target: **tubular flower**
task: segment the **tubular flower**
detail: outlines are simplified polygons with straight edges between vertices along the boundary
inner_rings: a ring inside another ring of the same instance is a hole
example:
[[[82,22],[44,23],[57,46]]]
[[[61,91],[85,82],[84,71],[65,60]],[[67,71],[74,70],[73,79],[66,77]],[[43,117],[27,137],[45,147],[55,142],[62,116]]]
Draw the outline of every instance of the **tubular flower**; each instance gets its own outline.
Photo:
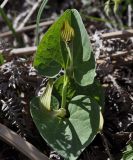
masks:
[[[62,28],[61,29],[61,39],[62,37],[63,41],[68,42],[72,41],[72,40],[74,36],[74,30],[70,25],[68,21],[65,21],[63,24]]]

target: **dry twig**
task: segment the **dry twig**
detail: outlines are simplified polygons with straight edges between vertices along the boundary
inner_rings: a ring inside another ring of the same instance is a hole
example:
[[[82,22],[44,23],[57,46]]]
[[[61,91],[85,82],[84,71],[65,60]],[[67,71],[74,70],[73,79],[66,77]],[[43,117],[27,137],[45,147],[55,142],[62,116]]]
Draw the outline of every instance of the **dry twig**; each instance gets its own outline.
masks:
[[[102,34],[102,38],[105,39],[118,38],[124,38],[133,37],[133,29],[131,29],[127,30],[119,31],[107,33]]]
[[[29,13],[25,18],[18,28],[18,29],[22,29],[28,21],[34,12],[38,7],[42,1],[43,0],[38,0],[33,6],[30,12]]]
[[[32,25],[31,25],[21,28],[23,29],[16,29],[16,33],[20,33],[28,31],[36,28],[36,24]],[[50,25],[55,21],[51,20],[49,21],[43,22],[39,24],[39,27],[49,26]],[[12,36],[12,32],[10,31],[6,32],[0,34],[0,38],[4,38],[7,37]]]
[[[0,53],[4,53],[4,52],[8,53],[9,56],[15,55],[19,56],[26,55],[31,55],[35,53],[36,51],[36,46],[32,46],[32,47],[18,48],[14,49],[7,51],[9,50],[5,51],[7,50],[0,50]],[[110,56],[113,58],[117,58],[123,56],[125,56],[129,53],[133,53],[133,50],[129,51],[119,51],[118,53],[118,51]],[[105,58],[105,56],[101,56],[101,58]]]
[[[0,6],[2,8],[4,8],[8,1],[9,0],[4,0]]]
[[[0,139],[1,139],[7,143],[8,143],[17,149],[25,155],[32,160],[49,160],[48,157],[47,157],[43,154],[36,148],[33,145],[26,141],[14,132],[10,130],[10,129],[5,126],[1,124],[0,125]]]
[[[104,143],[105,149],[108,155],[110,160],[113,160],[113,158],[110,152],[107,140],[103,133],[100,133],[100,134],[102,138]]]

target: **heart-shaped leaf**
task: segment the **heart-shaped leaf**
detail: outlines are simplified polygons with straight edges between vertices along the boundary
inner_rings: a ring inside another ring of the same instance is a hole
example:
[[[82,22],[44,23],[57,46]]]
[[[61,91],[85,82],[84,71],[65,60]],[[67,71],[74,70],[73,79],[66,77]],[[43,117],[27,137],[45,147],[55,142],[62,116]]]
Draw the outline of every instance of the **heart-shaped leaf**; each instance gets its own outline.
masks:
[[[37,49],[37,51],[35,55],[34,62],[34,66],[38,71],[42,75],[51,77],[57,74],[61,68],[62,67],[64,67],[63,55],[62,55],[60,38],[61,32],[61,28],[65,19],[69,21],[70,23],[71,15],[71,11],[69,10],[67,10],[48,30],[43,37]],[[51,65],[52,63],[52,67],[51,69]]]
[[[45,34],[40,43],[37,49],[37,52],[34,59],[34,67],[38,70],[40,74],[51,77],[57,74],[61,68],[65,68],[68,60],[68,54],[67,49],[66,49],[62,38],[61,37],[62,33],[61,35],[62,28],[65,22],[70,29],[73,34],[73,39],[71,42],[71,47],[72,63],[73,65],[71,69],[73,73],[71,74],[74,79],[79,85],[84,86],[88,85],[93,83],[95,75],[95,63],[94,56],[92,52],[92,48],[90,42],[89,37],[83,23],[81,18],[80,15],[77,10],[73,9],[68,9],[49,29]],[[71,37],[67,37],[65,38],[69,38]],[[64,36],[64,31],[63,34]],[[65,35],[66,37],[66,32]]]
[[[81,153],[92,141],[96,135],[99,130],[100,120],[100,108],[98,104],[93,100],[92,101],[89,97],[82,95],[80,95],[75,97],[69,102],[68,109],[70,115],[69,118],[60,118],[56,116],[50,112],[46,111],[42,111],[42,109],[39,105],[40,103],[40,99],[38,98],[34,98],[31,102],[31,114],[34,121],[40,133],[47,143],[64,158],[70,160],[74,160],[78,158],[78,157]]]

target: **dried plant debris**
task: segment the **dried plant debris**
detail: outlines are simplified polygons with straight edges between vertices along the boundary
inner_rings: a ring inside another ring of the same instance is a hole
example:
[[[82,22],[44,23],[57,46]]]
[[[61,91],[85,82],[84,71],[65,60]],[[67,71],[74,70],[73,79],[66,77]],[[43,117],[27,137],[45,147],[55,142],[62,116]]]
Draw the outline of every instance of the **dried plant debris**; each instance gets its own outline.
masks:
[[[92,45],[95,55],[96,59],[101,58],[106,58],[108,56],[110,57],[115,55],[117,53],[125,52],[124,56],[129,54],[133,55],[133,37],[128,38],[128,37],[123,38],[119,38],[103,39],[102,37],[102,33],[104,33],[104,31],[96,31],[94,35],[92,35],[91,39]],[[119,57],[121,58],[120,55]]]
[[[4,122],[6,124],[9,126],[15,126],[16,128],[17,133],[22,134],[20,135],[25,136],[25,132],[26,134],[29,128],[30,130],[30,123],[31,121],[29,111],[29,102],[32,96],[34,96],[36,86],[40,84],[39,80],[36,75],[35,70],[33,73],[31,66],[23,62],[23,59],[17,59],[19,60],[14,60],[10,62],[8,62],[4,64],[0,67],[0,112],[0,117],[1,121],[6,120],[6,123]]]
[[[105,97],[104,118],[104,127],[103,132],[104,134],[107,138],[110,151],[114,158],[120,160],[122,156],[122,150],[124,150],[124,148],[129,142],[133,140],[133,86],[133,57],[131,53],[130,57],[127,53],[124,57],[120,56],[119,55],[117,60],[114,60],[111,56],[118,51],[131,50],[133,46],[132,39],[126,39],[124,40],[120,39],[116,39],[111,42],[110,44],[111,40],[108,40],[108,45],[103,40],[101,47],[99,51],[99,55],[97,61],[97,77],[101,82],[102,83],[104,88],[105,88]],[[108,51],[106,47],[109,45],[112,51]],[[130,58],[130,63],[126,63],[129,61],[129,56]],[[99,45],[98,47],[95,49],[99,49]],[[96,47],[94,43],[93,45],[95,47]],[[101,39],[97,39],[100,40],[101,42]],[[118,42],[120,43],[115,43]]]
[[[103,131],[111,145],[110,147],[111,151],[114,155],[120,154],[122,150],[127,144],[129,142],[133,139],[132,137],[133,125],[133,95],[132,97],[133,91],[133,85],[132,87],[133,82],[132,77],[133,79],[132,70],[131,72],[132,69],[126,66],[121,66],[117,67],[113,66],[112,73],[109,69],[108,74],[106,70],[106,76],[104,72],[104,76],[100,78],[102,81],[103,85],[105,88],[105,95],[106,95],[105,99],[104,118],[104,129]]]

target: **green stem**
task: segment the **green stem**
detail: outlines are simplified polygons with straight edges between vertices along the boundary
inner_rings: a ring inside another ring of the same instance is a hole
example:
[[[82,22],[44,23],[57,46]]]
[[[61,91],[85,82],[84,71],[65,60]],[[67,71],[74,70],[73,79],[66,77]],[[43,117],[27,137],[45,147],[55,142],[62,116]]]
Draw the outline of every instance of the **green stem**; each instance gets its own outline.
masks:
[[[49,0],[43,0],[43,1],[40,7],[37,15],[36,24],[37,25],[36,28],[36,44],[38,47],[39,41],[39,25],[41,17],[41,16],[48,1]]]
[[[62,101],[61,108],[64,108],[65,110],[66,106],[66,100],[67,90],[68,78],[65,72],[64,78],[64,82],[62,92]]]
[[[68,63],[70,59],[70,65],[71,67],[73,64],[73,59],[70,48],[67,42],[65,42],[66,47],[68,54],[68,58],[66,67],[68,67],[69,65]]]
[[[73,68],[73,43],[70,44],[71,57],[71,62],[70,67]]]
[[[70,70],[73,66],[73,56],[71,52],[72,50],[71,49],[72,47],[67,44],[69,43],[65,42],[66,48],[68,53],[67,62],[65,69],[64,80],[64,82],[62,90],[62,101],[61,108],[64,108],[65,110],[66,106],[66,101],[67,91],[68,79],[68,75],[70,74],[67,74],[67,69],[70,68]]]

